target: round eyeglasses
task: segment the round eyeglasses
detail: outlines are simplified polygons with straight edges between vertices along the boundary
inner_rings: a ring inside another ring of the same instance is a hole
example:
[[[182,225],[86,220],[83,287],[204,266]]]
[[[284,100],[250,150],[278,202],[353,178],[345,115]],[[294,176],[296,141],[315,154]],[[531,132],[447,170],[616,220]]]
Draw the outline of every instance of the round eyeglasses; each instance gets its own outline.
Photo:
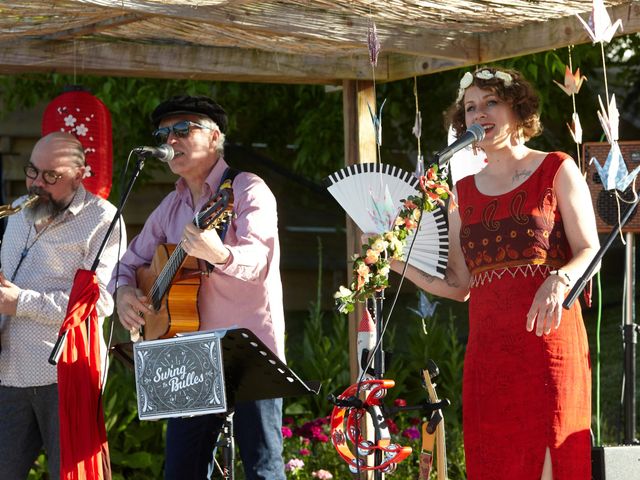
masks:
[[[158,145],[165,144],[171,132],[177,137],[182,138],[189,136],[191,128],[198,128],[211,130],[212,128],[198,123],[186,120],[184,120],[168,127],[162,127],[155,130],[152,135],[153,135],[154,139]]]
[[[26,176],[30,179],[35,180],[41,172],[44,183],[50,185],[54,185],[58,180],[64,176],[52,170],[38,170],[35,166],[31,165],[26,165],[23,170]]]

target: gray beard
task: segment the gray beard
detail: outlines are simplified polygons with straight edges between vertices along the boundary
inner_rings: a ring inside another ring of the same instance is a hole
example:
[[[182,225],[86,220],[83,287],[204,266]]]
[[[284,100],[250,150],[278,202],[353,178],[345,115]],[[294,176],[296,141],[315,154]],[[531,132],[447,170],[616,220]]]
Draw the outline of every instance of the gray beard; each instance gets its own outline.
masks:
[[[38,224],[50,220],[54,218],[66,209],[66,205],[62,205],[48,197],[48,201],[39,200],[36,204],[30,207],[25,210],[25,216],[27,220],[37,225]],[[29,193],[41,193],[35,191]]]

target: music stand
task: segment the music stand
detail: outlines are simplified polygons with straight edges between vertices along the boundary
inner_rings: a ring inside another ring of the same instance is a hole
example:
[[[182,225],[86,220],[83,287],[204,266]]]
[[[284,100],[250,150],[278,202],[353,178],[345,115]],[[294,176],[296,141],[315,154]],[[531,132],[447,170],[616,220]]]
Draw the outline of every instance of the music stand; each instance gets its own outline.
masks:
[[[219,413],[224,419],[219,432],[217,446],[223,447],[223,454],[225,478],[234,479],[233,406],[238,402],[251,401],[319,393],[320,382],[304,382],[250,330],[245,328],[234,328],[236,329],[190,332],[179,336],[187,337],[209,333],[216,333],[220,339],[226,406],[226,413]],[[169,342],[176,339],[165,339]]]
[[[221,340],[224,373],[226,385],[228,411],[221,428],[223,457],[228,474],[226,478],[233,479],[234,458],[233,441],[233,421],[229,411],[233,409],[236,402],[260,400],[319,393],[320,382],[304,382],[248,329],[239,328],[231,330],[227,330]]]

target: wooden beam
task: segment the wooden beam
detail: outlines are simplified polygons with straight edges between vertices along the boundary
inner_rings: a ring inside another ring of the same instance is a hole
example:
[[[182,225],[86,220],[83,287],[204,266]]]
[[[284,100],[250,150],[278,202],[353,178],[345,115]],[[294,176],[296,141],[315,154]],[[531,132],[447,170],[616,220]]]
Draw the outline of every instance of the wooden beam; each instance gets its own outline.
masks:
[[[479,39],[478,50],[479,55],[475,63],[483,63],[565,47],[569,45],[575,45],[592,42],[590,38],[582,25],[575,16],[568,16],[552,21],[528,24],[522,27],[504,31],[483,33],[478,35]],[[619,18],[623,21],[624,32],[617,31],[617,36],[640,32],[640,2],[634,1],[629,3],[612,7],[607,10],[613,22]],[[588,15],[583,15],[584,21],[588,19]]]
[[[508,58],[546,51],[590,42],[590,38],[582,25],[574,15],[550,21],[533,23],[522,27],[505,30],[480,33],[469,36],[460,36],[452,46],[457,46],[460,53],[448,59],[440,59],[439,54],[426,45],[423,51],[423,57],[406,55],[388,56],[388,64],[387,81],[391,81],[474,65],[492,62]],[[640,32],[640,2],[635,1],[629,3],[608,8],[610,18],[614,21],[619,18],[623,21],[624,32],[617,31],[617,36]],[[418,53],[415,47],[412,52]]]
[[[52,40],[62,40],[76,38],[86,35],[94,35],[102,31],[139,21],[146,17],[138,14],[126,14],[116,16],[103,20],[82,26],[77,28],[65,29],[39,37],[38,39],[47,41]]]
[[[355,57],[308,56],[266,52],[255,49],[244,49],[205,47],[190,45],[168,45],[83,39],[74,41],[49,41],[27,40],[0,42],[0,73],[27,73],[38,72],[75,73],[108,76],[120,76],[162,78],[187,78],[195,80],[213,80],[247,82],[340,84],[343,79],[370,79],[371,69],[367,55]],[[384,73],[388,70],[385,59],[379,59],[379,70]],[[387,81],[381,72],[379,81]]]
[[[438,58],[428,57],[419,57],[404,55],[396,55],[387,57],[389,70],[386,75],[387,81],[393,81],[445,71],[463,67],[472,64],[469,60],[459,60],[451,59],[447,60]]]

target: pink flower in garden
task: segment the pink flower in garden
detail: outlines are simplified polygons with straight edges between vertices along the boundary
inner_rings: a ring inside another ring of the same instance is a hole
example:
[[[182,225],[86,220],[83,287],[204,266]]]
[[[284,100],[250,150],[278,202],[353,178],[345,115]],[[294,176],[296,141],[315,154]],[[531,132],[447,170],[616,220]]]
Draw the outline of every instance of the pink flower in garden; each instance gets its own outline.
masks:
[[[295,472],[303,468],[304,466],[304,461],[301,460],[296,458],[291,458],[285,465],[285,471]]]
[[[327,420],[324,418],[319,418],[312,421],[306,423],[301,427],[295,430],[295,434],[306,439],[309,439],[316,442],[320,442],[324,443],[328,441],[328,437],[324,431],[323,425],[327,424]]]
[[[311,451],[305,448],[303,448],[299,450],[299,454],[303,456],[307,456],[311,454]]]
[[[399,398],[398,398],[394,401],[394,405],[398,407],[403,407],[407,405],[406,400]]]
[[[288,427],[283,426],[281,429],[283,438],[291,438],[293,434],[291,429]]]
[[[289,416],[290,417],[285,417],[283,420],[283,424],[286,425],[294,424],[295,423],[295,419],[294,418]]]
[[[414,440],[420,438],[420,433],[418,429],[414,427],[409,427],[402,432],[402,436],[409,439]]]
[[[317,478],[321,480],[328,480],[333,479],[333,475],[329,472],[325,470],[321,469],[320,470],[312,472],[312,477]]]
[[[409,418],[409,423],[414,426],[419,424],[421,421],[421,419],[417,417],[413,417]]]

